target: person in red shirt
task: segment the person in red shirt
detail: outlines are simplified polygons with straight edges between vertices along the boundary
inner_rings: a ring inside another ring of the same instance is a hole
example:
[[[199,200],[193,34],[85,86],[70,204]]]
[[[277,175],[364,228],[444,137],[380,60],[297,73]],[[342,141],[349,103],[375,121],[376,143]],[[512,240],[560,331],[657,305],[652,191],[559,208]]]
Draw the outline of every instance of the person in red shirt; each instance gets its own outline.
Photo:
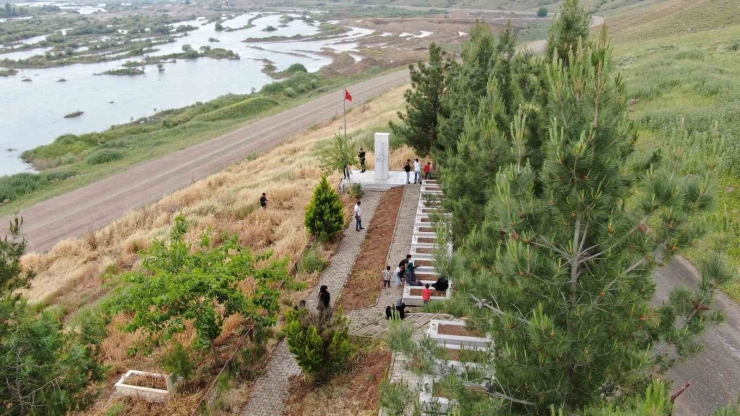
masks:
[[[431,297],[431,291],[429,288],[429,284],[425,284],[425,288],[423,289],[422,294],[423,301],[425,304],[429,302]]]
[[[424,170],[424,177],[427,181],[428,180],[431,178],[431,162],[428,162],[424,167],[423,172]]]

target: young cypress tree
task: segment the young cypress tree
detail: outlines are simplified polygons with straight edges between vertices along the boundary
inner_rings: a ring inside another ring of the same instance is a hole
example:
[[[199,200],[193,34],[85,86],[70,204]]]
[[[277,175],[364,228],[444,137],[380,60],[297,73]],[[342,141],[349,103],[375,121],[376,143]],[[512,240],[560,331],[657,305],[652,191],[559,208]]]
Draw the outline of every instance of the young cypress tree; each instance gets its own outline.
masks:
[[[404,124],[396,124],[390,121],[390,126],[393,132],[403,138],[420,156],[425,156],[439,149],[437,137],[438,117],[441,107],[441,102],[446,87],[449,62],[444,61],[442,48],[433,42],[429,48],[429,62],[410,66],[410,74],[412,89],[407,90],[404,95],[407,103],[406,108],[406,113],[398,112],[399,117]]]
[[[309,232],[322,241],[328,241],[333,239],[344,229],[345,223],[342,202],[337,192],[332,189],[325,175],[315,189],[310,204],[306,207],[305,224]]]

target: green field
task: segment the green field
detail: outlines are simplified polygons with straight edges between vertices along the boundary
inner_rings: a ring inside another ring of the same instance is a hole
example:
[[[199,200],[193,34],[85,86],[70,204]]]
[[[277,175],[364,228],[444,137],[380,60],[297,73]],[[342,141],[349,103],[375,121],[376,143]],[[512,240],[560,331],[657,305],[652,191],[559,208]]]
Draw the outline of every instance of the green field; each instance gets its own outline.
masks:
[[[669,144],[682,126],[690,136],[705,141],[707,146],[722,145],[721,177],[716,187],[721,209],[708,221],[711,230],[725,210],[731,221],[729,234],[733,240],[732,248],[729,252],[735,267],[740,267],[740,13],[740,3],[728,0],[704,1],[702,7],[692,7],[681,1],[671,1],[650,9],[640,9],[617,18],[614,26],[615,56],[633,102],[632,115],[640,130],[640,139],[637,145],[645,153]],[[710,248],[708,241],[703,241],[687,254],[695,261]],[[740,282],[724,288],[735,300],[740,301]],[[713,29],[710,22],[721,14],[722,20],[714,20],[719,26]],[[689,28],[704,28],[697,33],[690,33]],[[662,10],[663,16],[656,19],[655,10]]]

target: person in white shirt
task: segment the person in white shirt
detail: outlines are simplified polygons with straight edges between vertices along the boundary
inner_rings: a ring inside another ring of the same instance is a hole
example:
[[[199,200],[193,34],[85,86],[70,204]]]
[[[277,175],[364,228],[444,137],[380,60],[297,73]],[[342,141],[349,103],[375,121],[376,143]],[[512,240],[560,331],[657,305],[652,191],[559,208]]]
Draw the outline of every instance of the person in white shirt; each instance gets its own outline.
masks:
[[[354,207],[354,214],[356,221],[356,231],[360,231],[365,228],[363,226],[362,228],[361,215],[361,202],[359,199]]]
[[[385,267],[387,268],[382,271],[383,283],[383,288],[390,288],[390,284],[392,273],[390,269],[390,265]]]
[[[401,267],[397,267],[394,272],[394,275],[396,283],[396,287],[401,287],[403,283],[402,281],[402,277],[403,271]]]
[[[418,158],[416,158],[414,162],[414,169],[415,179],[414,184],[418,183],[421,184],[422,182],[421,167],[421,163],[420,163]]]

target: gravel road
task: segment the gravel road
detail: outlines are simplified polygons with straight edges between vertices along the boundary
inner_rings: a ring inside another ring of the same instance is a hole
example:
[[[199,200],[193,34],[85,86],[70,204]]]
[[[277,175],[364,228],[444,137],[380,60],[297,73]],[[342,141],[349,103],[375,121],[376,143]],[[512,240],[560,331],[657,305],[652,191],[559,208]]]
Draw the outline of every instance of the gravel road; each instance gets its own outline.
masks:
[[[60,240],[81,235],[91,230],[99,229],[134,208],[141,207],[243,159],[248,155],[274,147],[286,139],[302,132],[314,124],[322,122],[342,112],[343,91],[338,91],[268,118],[264,119],[212,140],[136,166],[124,172],[63,195],[45,201],[23,210],[18,214],[24,218],[23,232],[28,242],[28,252],[41,252],[49,249]],[[402,70],[348,87],[353,97],[353,102],[348,107],[357,106],[395,87],[408,83],[408,70]],[[10,217],[0,218],[0,224],[8,224]],[[4,235],[7,230],[1,230],[0,235]]]
[[[703,350],[695,356],[671,369],[668,374],[674,382],[673,391],[677,391],[687,381],[692,385],[676,400],[673,416],[699,416],[712,415],[717,407],[736,402],[740,393],[740,306],[722,292],[716,292],[714,307],[723,309],[726,314],[725,322],[706,331],[702,336]],[[678,256],[667,266],[656,271],[655,279],[657,286],[653,302],[660,303],[667,299],[671,290],[678,286],[696,287],[700,280],[698,272],[690,262]]]

